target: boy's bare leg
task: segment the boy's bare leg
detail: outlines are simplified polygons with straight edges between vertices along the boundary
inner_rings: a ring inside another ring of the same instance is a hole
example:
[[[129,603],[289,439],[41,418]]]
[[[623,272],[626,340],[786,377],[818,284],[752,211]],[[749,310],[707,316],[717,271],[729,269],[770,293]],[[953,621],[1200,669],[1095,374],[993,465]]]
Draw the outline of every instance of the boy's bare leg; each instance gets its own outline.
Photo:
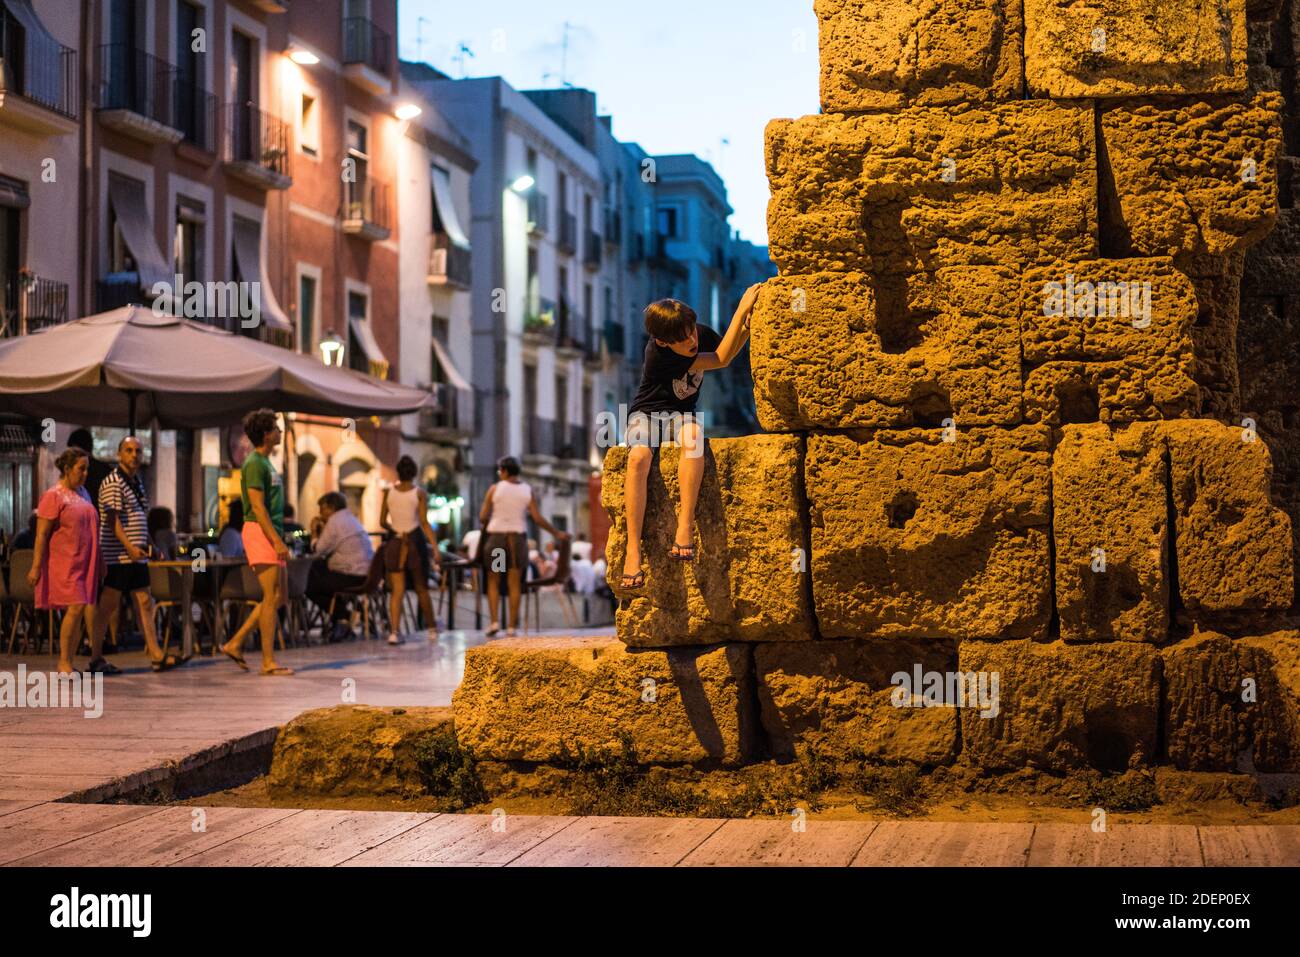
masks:
[[[705,468],[705,458],[703,452],[703,433],[698,423],[691,421],[683,424],[680,435],[682,448],[679,463],[680,504],[675,543],[682,546],[692,545],[693,521]]]
[[[636,445],[629,448],[625,478],[625,508],[627,519],[627,542],[624,569],[624,576],[634,576],[641,568],[641,543],[646,503],[646,487],[652,459],[652,450],[649,446]]]

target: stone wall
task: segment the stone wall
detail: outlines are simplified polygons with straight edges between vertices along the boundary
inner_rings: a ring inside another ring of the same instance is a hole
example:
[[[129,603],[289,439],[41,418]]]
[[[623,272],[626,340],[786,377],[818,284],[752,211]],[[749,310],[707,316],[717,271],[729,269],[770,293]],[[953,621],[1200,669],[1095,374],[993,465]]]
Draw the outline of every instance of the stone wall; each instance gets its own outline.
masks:
[[[1121,769],[1162,763],[1195,770],[1300,771],[1300,636],[1294,629],[1296,530],[1300,525],[1300,221],[1293,216],[1300,137],[1295,65],[1297,0],[1169,0],[1154,17],[1146,0],[820,0],[823,114],[772,121],[767,130],[770,249],[781,275],[764,286],[752,322],[752,369],[762,435],[710,442],[691,566],[667,559],[675,523],[677,449],[661,449],[650,479],[644,541],[646,589],[623,598],[617,621],[627,696],[665,654],[728,654],[738,697],[701,692],[692,726],[738,728],[757,720],[763,735],[742,748],[738,730],[703,748],[712,761],[817,753],[931,765],[961,761],[989,769]],[[617,592],[624,553],[623,450],[606,456],[603,501],[611,513],[610,582]],[[656,705],[631,700],[602,713],[639,730]],[[561,725],[583,726],[590,697],[567,695],[578,703]],[[469,652],[466,683],[489,659]],[[662,727],[683,727],[674,704]],[[466,693],[457,708],[482,710]]]

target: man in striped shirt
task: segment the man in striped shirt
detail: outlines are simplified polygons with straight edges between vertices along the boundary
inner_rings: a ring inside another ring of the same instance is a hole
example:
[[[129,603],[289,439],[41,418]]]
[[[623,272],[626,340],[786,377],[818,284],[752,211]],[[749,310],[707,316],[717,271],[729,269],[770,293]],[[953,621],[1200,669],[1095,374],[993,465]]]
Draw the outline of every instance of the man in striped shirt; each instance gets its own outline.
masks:
[[[122,594],[132,595],[148,653],[155,671],[167,670],[180,662],[175,655],[163,655],[156,636],[148,564],[151,549],[147,523],[149,503],[146,487],[141,474],[142,446],[136,436],[127,436],[118,445],[118,464],[103,481],[99,489],[98,502],[100,517],[100,547],[107,569],[102,585],[93,628],[91,670],[111,674],[121,671],[102,657],[101,651],[104,633],[110,619],[116,617]]]

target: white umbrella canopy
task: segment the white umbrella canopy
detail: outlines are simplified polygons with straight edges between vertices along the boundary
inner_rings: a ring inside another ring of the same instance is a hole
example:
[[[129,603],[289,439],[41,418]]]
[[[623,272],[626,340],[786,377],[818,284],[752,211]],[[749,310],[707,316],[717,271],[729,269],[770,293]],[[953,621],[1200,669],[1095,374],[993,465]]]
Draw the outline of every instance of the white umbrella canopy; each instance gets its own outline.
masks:
[[[315,358],[182,318],[156,315],[146,307],[132,305],[0,342],[0,411],[93,425],[132,425],[156,420],[162,428],[204,428],[230,424],[253,407],[334,416],[389,416],[417,411],[436,402],[429,391],[388,382],[351,370],[326,366]]]

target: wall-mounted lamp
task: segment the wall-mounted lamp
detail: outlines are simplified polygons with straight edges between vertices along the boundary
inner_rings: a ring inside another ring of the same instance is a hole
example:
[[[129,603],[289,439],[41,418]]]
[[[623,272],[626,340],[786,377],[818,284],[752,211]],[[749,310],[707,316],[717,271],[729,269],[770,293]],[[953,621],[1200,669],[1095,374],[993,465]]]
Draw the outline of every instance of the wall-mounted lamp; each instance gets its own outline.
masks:
[[[422,113],[422,108],[415,104],[411,103],[405,103],[400,105],[395,109],[394,114],[397,119],[403,121],[407,121],[413,119]]]
[[[310,66],[320,63],[319,57],[311,51],[305,48],[298,46],[294,46],[289,49],[287,54],[293,62],[303,66]]]
[[[524,194],[535,185],[535,178],[527,173],[519,177],[512,183],[510,188],[517,193]]]
[[[331,331],[320,343],[320,347],[323,363],[327,366],[342,367],[345,349],[345,344],[342,338],[336,333]]]

